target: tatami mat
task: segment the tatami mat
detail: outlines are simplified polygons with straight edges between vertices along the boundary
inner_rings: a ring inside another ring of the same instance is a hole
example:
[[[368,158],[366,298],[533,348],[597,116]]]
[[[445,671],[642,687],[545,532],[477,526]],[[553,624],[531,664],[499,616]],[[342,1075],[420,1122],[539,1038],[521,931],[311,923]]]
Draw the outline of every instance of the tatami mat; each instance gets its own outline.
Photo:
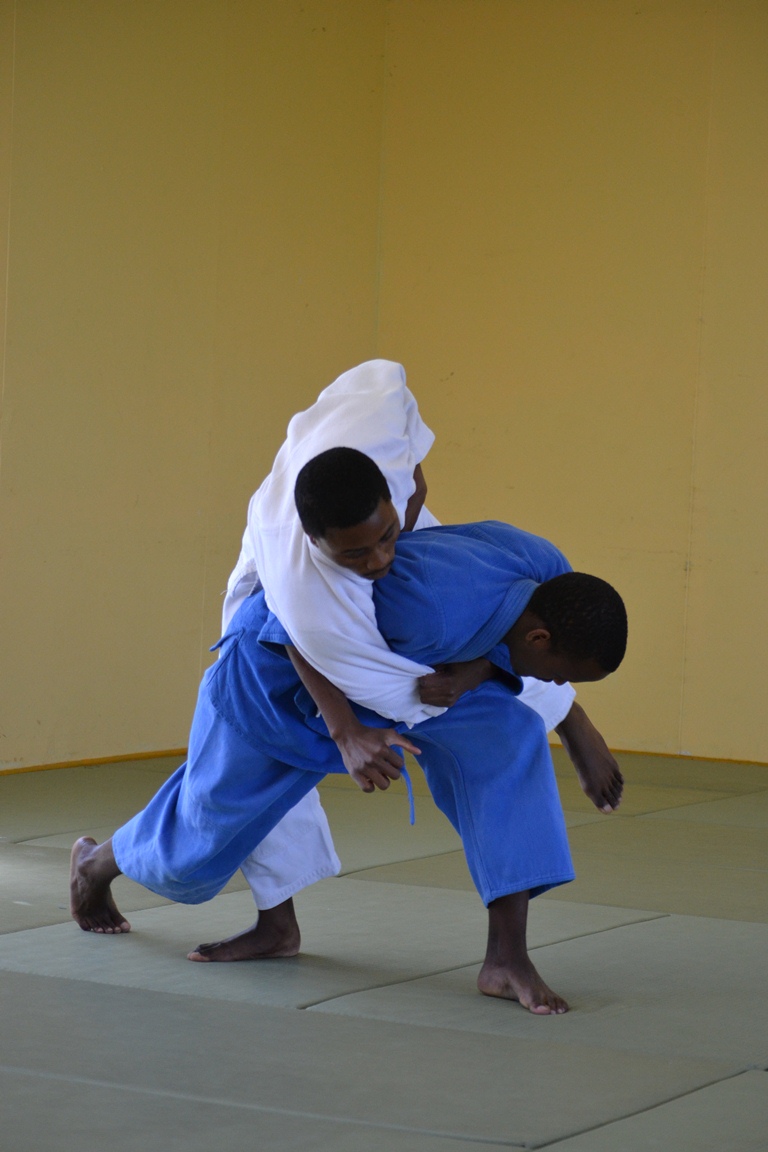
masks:
[[[768,869],[766,865],[766,838],[762,830],[740,829],[737,836],[732,828],[659,820],[620,820],[612,816],[598,823],[570,828],[569,835],[577,875],[575,881],[545,894],[542,898],[645,909],[650,912],[690,914],[725,919],[768,923]],[[474,887],[461,851],[418,860],[400,862],[356,873],[358,879],[397,884],[411,884],[468,891]]]
[[[659,818],[707,824],[715,824],[729,828],[735,827],[768,830],[768,792],[759,792],[725,799],[693,804],[666,812],[656,814]]]
[[[369,1152],[488,1152],[489,1144],[433,1135],[423,1131],[405,1131],[394,1122],[377,1126],[349,1121],[343,1116],[330,1118],[266,1107],[248,1102],[195,1096],[184,1090],[175,1092],[48,1073],[0,1066],[0,1120],[5,1148],[14,1152],[108,1149],[112,1152],[208,1152],[215,1149],[231,1152]],[[47,1136],[41,1130],[41,1117],[46,1117]]]
[[[768,871],[768,840],[763,829],[741,827],[735,836],[731,828],[715,825],[653,819],[622,821],[609,817],[597,825],[584,826],[574,829],[569,838],[573,852],[585,854],[592,852],[619,854],[636,865],[651,858],[678,866],[687,864],[711,865],[714,859],[722,868]]]
[[[615,816],[634,816],[669,809],[675,809],[700,802],[703,799],[728,799],[729,793],[721,791],[704,793],[700,790],[688,788],[655,786],[639,784],[635,784],[625,788],[625,792]],[[573,771],[568,778],[557,777],[562,806],[568,811],[593,813],[595,809],[591,802],[585,795]]]
[[[768,1065],[768,926],[673,916],[636,923],[538,948],[533,959],[547,982],[570,1001],[571,1012],[553,1021],[558,1043],[592,1045],[689,1058],[725,1059],[743,1067]],[[315,1011],[360,1015],[376,1019],[509,1035],[532,1041],[541,1039],[540,1021],[519,1010],[501,1014],[493,1000],[473,1001],[478,965],[466,969],[442,973],[395,987],[373,989],[316,1006]]]
[[[413,885],[446,889],[466,892],[475,891],[475,887],[468,869],[463,851],[458,851],[435,856],[422,860],[406,861],[359,871],[355,875],[358,880],[379,883],[390,883],[398,885]]]
[[[0,777],[0,1020],[5,1068],[0,1067],[0,1147],[9,1152],[81,1152],[106,1146],[118,1152],[257,1148],[270,1152],[480,1152],[480,1147],[554,1147],[569,1152],[753,1152],[764,1147],[766,1087],[768,1062],[766,977],[768,882],[765,842],[768,768],[634,755],[620,757],[628,784],[620,814],[604,818],[586,801],[560,749],[554,755],[579,879],[531,904],[530,941],[543,976],[573,1004],[565,1017],[533,1017],[517,1004],[480,997],[475,982],[485,945],[486,918],[453,831],[435,809],[414,766],[417,826],[410,828],[404,785],[366,797],[345,777],[330,778],[321,790],[346,875],[311,887],[297,899],[304,944],[298,959],[232,965],[192,964],[184,957],[195,944],[241,931],[255,919],[252,900],[239,874],[215,901],[195,908],[170,905],[121,877],[114,888],[136,931],[112,939],[81,933],[66,911],[68,846],[78,834],[106,835],[142,805],[177,762],[170,759]]]
[[[225,937],[248,927],[256,917],[249,892],[225,895],[206,905],[155,908],[131,914],[132,933],[118,936],[101,936],[80,931],[73,922],[0,937],[0,968],[49,976],[76,976],[101,983],[262,1004],[301,1007],[364,989],[408,981],[423,975],[480,962],[485,950],[488,917],[476,894],[366,883],[346,878],[318,883],[297,897],[296,905],[303,936],[301,955],[288,961],[218,965],[188,962],[185,957],[196,944]],[[547,905],[535,910],[531,920],[530,940],[536,946],[630,923],[647,914],[597,907]]]
[[[618,751],[616,755],[630,791],[640,786],[687,788],[702,792],[721,791],[733,795],[768,790],[768,765],[728,761],[704,760],[686,756],[681,757]],[[551,748],[556,775],[565,779],[573,777],[574,769],[564,750],[559,745]]]
[[[559,1045],[547,1036],[536,1044],[512,1038],[260,1007],[98,985],[91,982],[7,974],[0,987],[4,1047],[19,1068],[74,1078],[239,1105],[260,1106],[292,1114],[330,1119],[340,1115],[357,1124],[390,1125],[438,1135],[511,1144],[543,1144],[659,1104],[727,1077],[736,1070],[728,1061],[682,1060],[590,1047]],[[610,1084],[610,1092],[594,1093],[595,1084]]]
[[[178,758],[160,758],[156,760],[125,764],[61,769],[0,776],[3,803],[0,807],[0,838],[6,842],[19,842],[38,837],[76,830],[76,835],[89,834],[92,828],[117,827],[143,807],[178,762]]]
[[[648,818],[623,821],[607,821],[598,828],[593,825],[576,828],[569,834],[578,879],[557,894],[561,899],[605,903],[726,919],[768,922],[768,843],[763,829],[738,829],[699,823]]]
[[[702,1089],[651,1110],[549,1146],[553,1152],[665,1152],[764,1152],[768,1145],[768,1072],[752,1071]]]

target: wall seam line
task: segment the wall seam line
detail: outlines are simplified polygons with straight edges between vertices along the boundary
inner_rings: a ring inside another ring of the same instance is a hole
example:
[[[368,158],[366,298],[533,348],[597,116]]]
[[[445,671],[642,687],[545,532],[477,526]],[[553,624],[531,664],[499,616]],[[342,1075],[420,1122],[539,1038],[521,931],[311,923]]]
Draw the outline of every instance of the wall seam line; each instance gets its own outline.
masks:
[[[697,315],[698,334],[697,339],[693,406],[691,428],[690,472],[688,516],[688,529],[686,547],[679,705],[677,748],[679,754],[683,755],[686,696],[687,647],[688,643],[691,578],[693,561],[694,528],[696,517],[696,490],[698,434],[700,401],[702,383],[705,303],[707,280],[707,264],[710,247],[712,146],[714,110],[715,64],[719,10],[719,5],[715,5],[713,17],[706,147],[704,181],[704,215],[702,232]]]
[[[4,281],[5,298],[3,303],[2,354],[2,364],[0,368],[0,471],[2,467],[3,444],[2,427],[7,368],[8,328],[10,277],[11,227],[13,174],[13,147],[15,112],[16,46],[17,18],[17,0],[14,0],[12,20],[11,66],[10,89],[11,94],[8,138],[9,142],[8,177],[8,200],[5,224],[6,238]]]
[[[381,99],[381,117],[378,164],[378,190],[374,282],[373,351],[375,357],[380,356],[380,316],[382,269],[382,246],[387,144],[388,135],[387,130],[388,114],[389,86],[390,0],[383,1],[384,20],[381,75],[382,90]]]

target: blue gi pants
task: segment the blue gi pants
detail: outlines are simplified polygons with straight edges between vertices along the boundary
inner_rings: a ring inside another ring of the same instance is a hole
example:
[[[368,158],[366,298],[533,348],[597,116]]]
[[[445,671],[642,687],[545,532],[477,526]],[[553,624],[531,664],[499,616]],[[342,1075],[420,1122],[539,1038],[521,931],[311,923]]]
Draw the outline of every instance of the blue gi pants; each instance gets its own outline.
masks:
[[[233,636],[221,660],[205,673],[190,735],[189,758],[162,787],[146,808],[113,835],[114,858],[123,873],[159,895],[185,903],[199,903],[214,897],[237,870],[244,859],[292,806],[327,773],[344,771],[339,753],[321,721],[301,710],[298,679],[286,659],[250,646],[243,632]],[[408,734],[423,751],[419,759],[435,801],[461,836],[470,872],[484,903],[513,892],[530,890],[533,896],[574,878],[565,828],[543,721],[500,683],[489,682],[465,696],[446,713],[415,726]],[[270,688],[260,699],[249,677],[255,652]],[[237,700],[226,687],[233,682],[248,689],[248,699]],[[388,726],[382,718],[357,709],[365,724]]]

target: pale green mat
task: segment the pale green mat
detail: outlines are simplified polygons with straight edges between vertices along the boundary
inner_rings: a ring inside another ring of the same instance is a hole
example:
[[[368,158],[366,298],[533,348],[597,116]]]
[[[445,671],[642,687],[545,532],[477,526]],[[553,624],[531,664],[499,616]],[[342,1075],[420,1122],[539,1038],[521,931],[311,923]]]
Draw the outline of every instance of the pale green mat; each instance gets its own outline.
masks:
[[[349,878],[323,881],[304,891],[295,901],[302,931],[302,955],[291,960],[219,965],[189,962],[185,957],[197,944],[226,937],[251,925],[256,915],[249,892],[224,895],[205,905],[160,907],[130,914],[133,931],[121,937],[82,933],[73,922],[0,936],[0,969],[79,979],[217,999],[296,1007],[305,1006],[385,984],[397,984],[428,974],[481,962],[485,949],[488,916],[476,894],[363,882]],[[645,912],[537,901],[532,908],[529,938],[533,947],[609,929],[648,917]],[[471,990],[470,1002],[479,1005],[482,998]]]
[[[593,1044],[622,1049],[695,1058],[726,1059],[744,1067],[768,1067],[768,925],[674,916],[665,916],[583,936],[535,949],[535,964],[548,983],[569,1000],[572,1011],[557,1021],[557,1039],[562,1044]],[[491,1000],[473,1000],[477,966],[426,976],[410,983],[372,989],[316,1006],[315,1011],[352,1014],[385,1020],[515,1036],[535,1042],[542,1035],[538,1020],[522,1012],[500,1014]]]
[[[195,1096],[185,1090],[172,1091],[109,1083],[100,1078],[73,1077],[0,1067],[0,1118],[8,1152],[90,1152],[97,1149],[112,1152],[324,1152],[489,1152],[489,1143],[432,1135],[423,1130],[404,1131],[393,1123],[378,1127],[345,1119],[343,1115],[331,1117],[262,1106],[247,1101]]]
[[[768,830],[768,792],[761,792],[710,802],[698,803],[655,814],[657,818],[717,825],[730,828],[738,827],[743,828]]]
[[[298,900],[304,953],[296,960],[234,965],[193,965],[184,956],[195,944],[241,930],[255,915],[239,878],[215,902],[195,908],[170,906],[121,877],[117,899],[136,927],[134,934],[108,939],[83,934],[69,921],[65,905],[68,846],[77,834],[107,835],[147,800],[176,762],[168,760],[0,777],[0,1007],[5,1069],[0,1069],[0,1144],[13,1152],[65,1152],[106,1146],[115,1152],[200,1152],[213,1146],[276,1152],[479,1152],[481,1147],[558,1147],[567,1152],[757,1152],[766,1132],[765,1099],[767,1052],[766,971],[768,768],[634,755],[620,757],[629,785],[619,816],[604,818],[584,799],[560,750],[554,753],[579,880],[532,903],[530,936],[536,964],[574,1009],[566,1016],[535,1018],[515,1004],[481,998],[474,984],[484,948],[486,920],[453,831],[435,810],[416,771],[417,825],[409,828],[404,787],[368,798],[339,776],[321,789],[347,876],[308,889]]]
[[[0,1095],[6,1102],[2,1110],[4,1145],[13,1152],[90,1152],[95,1149],[113,1152],[225,1152],[393,1152],[489,1152],[489,1144],[432,1135],[424,1130],[406,1132],[392,1124],[377,1127],[348,1120],[344,1116],[330,1118],[265,1107],[247,1102],[194,1096],[185,1090],[167,1091],[108,1083],[101,1079],[74,1079],[69,1076],[0,1068]],[[41,1124],[41,1116],[48,1117],[48,1123]]]
[[[763,828],[738,828],[702,822],[645,817],[630,819],[607,818],[568,829],[577,879],[542,898],[636,908],[661,913],[675,913],[761,923],[768,923],[768,838]],[[397,862],[358,873],[360,879],[404,885],[434,886],[469,891],[474,887],[461,851],[419,860]]]
[[[554,1152],[705,1152],[765,1152],[768,1145],[768,1072],[750,1071],[738,1076],[704,1088],[648,1111],[548,1146]]]
[[[353,1123],[510,1145],[541,1145],[658,1105],[742,1071],[730,1062],[662,1057],[591,1046],[558,1044],[556,1017],[542,1020],[541,1040],[537,1041],[265,1007],[8,972],[0,983],[5,1063],[33,1073],[71,1077],[74,1092],[95,1082],[151,1094],[183,1094],[183,1101],[197,1099],[324,1120],[340,1116]],[[513,1004],[498,1003],[499,1012],[515,1012]]]

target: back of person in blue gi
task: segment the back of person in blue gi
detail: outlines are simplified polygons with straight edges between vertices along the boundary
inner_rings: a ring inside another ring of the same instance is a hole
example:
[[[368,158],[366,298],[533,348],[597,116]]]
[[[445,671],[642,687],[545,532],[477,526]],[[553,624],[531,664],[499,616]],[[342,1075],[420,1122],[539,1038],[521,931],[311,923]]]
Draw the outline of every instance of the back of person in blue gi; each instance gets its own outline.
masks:
[[[114,903],[109,884],[121,872],[162,896],[191,904],[211,899],[282,816],[327,773],[349,771],[365,791],[386,786],[400,775],[399,746],[418,757],[435,801],[460,834],[472,878],[489,912],[488,948],[477,984],[484,994],[516,1000],[536,1014],[564,1013],[568,1004],[545,984],[528,957],[525,932],[529,899],[574,877],[544,724],[535,713],[517,700],[522,674],[556,682],[601,680],[620,664],[626,646],[626,616],[620,596],[601,579],[572,572],[564,556],[549,542],[498,522],[427,529],[399,540],[385,479],[364,455],[361,477],[342,496],[354,509],[343,514],[333,500],[326,520],[300,502],[301,474],[297,483],[297,506],[312,543],[356,578],[377,578],[374,599],[379,628],[392,648],[428,665],[483,661],[482,681],[443,713],[415,725],[409,732],[348,701],[299,657],[260,593],[250,597],[236,614],[219,659],[203,679],[190,737],[189,757],[144,809],[101,846],[84,837],[73,847],[72,912],[82,929],[110,934],[130,930]],[[591,786],[613,808],[623,781],[609,753],[602,778]],[[582,709],[562,739],[577,763],[586,719]],[[322,504],[322,484],[310,474],[311,505]],[[358,576],[366,556],[366,577]]]

